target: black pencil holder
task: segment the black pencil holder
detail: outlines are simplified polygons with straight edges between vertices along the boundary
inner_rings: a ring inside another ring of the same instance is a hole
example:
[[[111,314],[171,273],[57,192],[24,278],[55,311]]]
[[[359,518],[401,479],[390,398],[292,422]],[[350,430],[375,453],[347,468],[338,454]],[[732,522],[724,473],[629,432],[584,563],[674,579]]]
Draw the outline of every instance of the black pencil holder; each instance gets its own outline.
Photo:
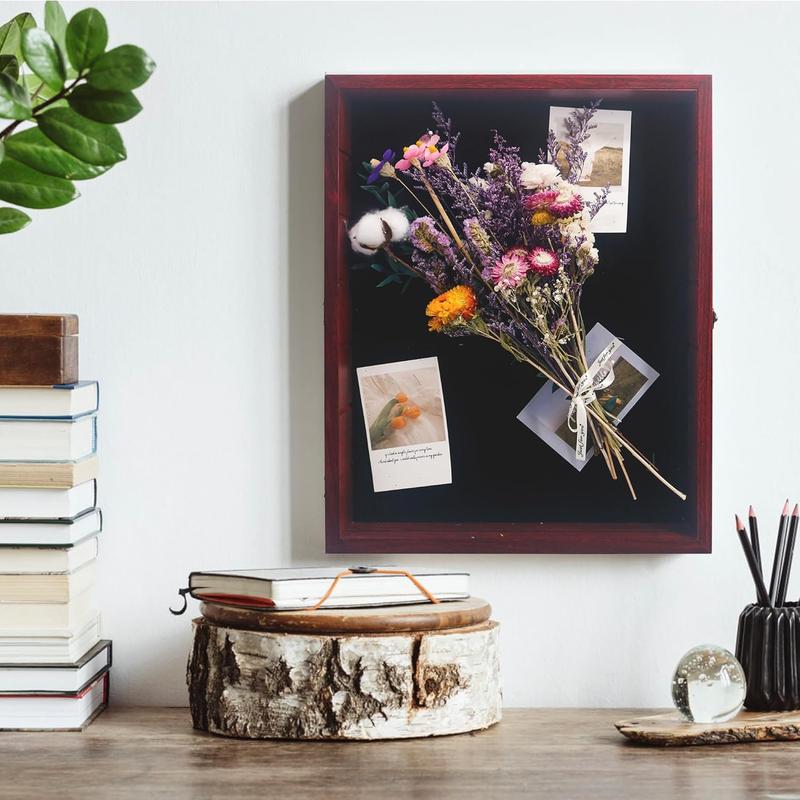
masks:
[[[771,608],[753,604],[745,607],[739,618],[736,646],[736,655],[745,673],[747,684],[745,703],[746,708],[757,711],[784,711],[800,709],[800,610],[795,602],[778,608]]]

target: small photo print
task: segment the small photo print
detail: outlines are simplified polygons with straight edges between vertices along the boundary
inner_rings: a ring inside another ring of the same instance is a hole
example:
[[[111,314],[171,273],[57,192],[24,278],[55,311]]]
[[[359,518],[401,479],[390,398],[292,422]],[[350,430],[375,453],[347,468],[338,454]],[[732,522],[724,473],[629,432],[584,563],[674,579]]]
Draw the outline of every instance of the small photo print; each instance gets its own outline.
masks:
[[[593,447],[588,449],[586,461],[579,461],[575,456],[576,434],[570,430],[567,421],[570,399],[564,391],[547,381],[520,413],[517,418],[580,472],[594,453]],[[627,346],[623,344],[616,352],[612,361],[614,382],[598,392],[597,398],[607,411],[620,422],[660,375]],[[589,333],[586,340],[587,356],[591,362],[616,338],[603,325],[596,324]]]
[[[357,375],[372,470],[373,484],[376,492],[452,483],[450,455],[442,388],[437,357],[357,368]]]
[[[591,228],[594,233],[626,232],[627,226],[628,178],[629,171],[631,130],[631,111],[597,109],[592,119],[589,137],[581,144],[586,156],[577,184],[584,200],[591,201],[596,193],[607,185],[610,190],[606,204],[593,219]],[[549,129],[554,131],[561,146],[556,160],[564,178],[568,177],[569,169],[566,159],[567,135],[566,120],[575,109],[564,107],[550,107]]]

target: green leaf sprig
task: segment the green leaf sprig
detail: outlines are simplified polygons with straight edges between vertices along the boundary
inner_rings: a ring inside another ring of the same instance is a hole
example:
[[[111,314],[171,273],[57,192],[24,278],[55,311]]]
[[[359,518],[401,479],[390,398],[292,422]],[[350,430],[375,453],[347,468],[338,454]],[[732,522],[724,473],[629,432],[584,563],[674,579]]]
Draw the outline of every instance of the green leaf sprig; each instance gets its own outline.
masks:
[[[0,200],[28,209],[54,208],[70,202],[79,196],[73,182],[98,177],[128,156],[117,126],[135,117],[143,108],[133,92],[148,80],[156,65],[142,48],[128,43],[108,50],[108,27],[102,14],[94,7],[81,10],[68,20],[61,5],[54,0],[47,0],[44,11],[44,28],[39,28],[32,14],[22,13],[0,27]],[[17,232],[29,224],[32,219],[20,209],[0,206],[0,234]]]

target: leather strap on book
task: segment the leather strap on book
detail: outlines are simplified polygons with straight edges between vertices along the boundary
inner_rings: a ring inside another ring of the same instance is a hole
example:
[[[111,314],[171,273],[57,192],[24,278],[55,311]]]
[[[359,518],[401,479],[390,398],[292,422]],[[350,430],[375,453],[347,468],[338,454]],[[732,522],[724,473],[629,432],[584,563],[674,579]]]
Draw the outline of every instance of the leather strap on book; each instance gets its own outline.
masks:
[[[430,602],[435,604],[441,602],[412,574],[408,571],[367,567],[353,567],[344,570],[335,576],[331,584],[320,600],[314,605],[307,610],[312,611],[318,610],[330,598],[341,578],[351,575],[368,574],[402,575],[409,579],[414,585]]]

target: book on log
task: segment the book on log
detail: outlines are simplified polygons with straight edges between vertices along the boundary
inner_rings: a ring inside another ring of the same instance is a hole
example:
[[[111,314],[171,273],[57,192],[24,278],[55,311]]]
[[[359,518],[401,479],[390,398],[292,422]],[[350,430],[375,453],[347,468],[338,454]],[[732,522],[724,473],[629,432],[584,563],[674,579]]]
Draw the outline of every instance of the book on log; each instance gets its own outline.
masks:
[[[339,579],[332,593],[324,602],[324,607],[358,607],[415,604],[426,600],[425,596],[415,584],[402,574],[387,574],[377,571],[343,575],[341,568],[278,568],[209,572],[192,572],[189,576],[189,587],[193,598],[208,602],[238,606],[287,610],[309,608],[322,600],[339,574]],[[463,600],[469,597],[469,574],[461,572],[443,572],[422,569],[412,574],[439,601]]]
[[[0,314],[0,385],[48,386],[77,383],[79,372],[78,317],[73,314],[40,315],[36,314]]]

